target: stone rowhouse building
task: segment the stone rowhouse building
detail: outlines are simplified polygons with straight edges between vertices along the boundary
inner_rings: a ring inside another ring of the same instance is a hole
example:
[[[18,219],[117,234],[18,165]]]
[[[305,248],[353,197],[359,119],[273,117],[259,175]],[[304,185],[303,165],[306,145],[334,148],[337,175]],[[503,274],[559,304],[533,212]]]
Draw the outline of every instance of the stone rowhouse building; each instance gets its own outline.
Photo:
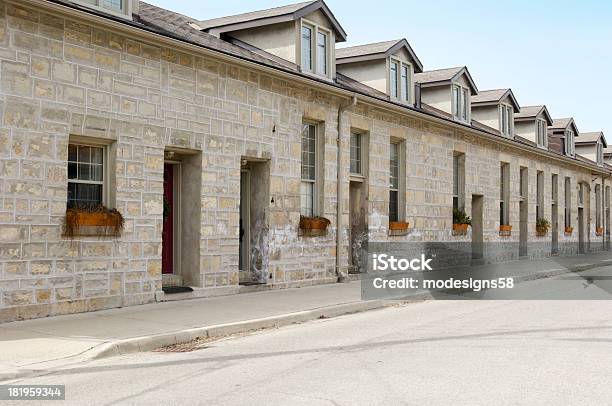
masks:
[[[165,300],[335,282],[361,270],[358,249],[363,242],[496,242],[496,249],[473,253],[488,262],[605,249],[609,238],[610,166],[603,162],[604,134],[580,134],[573,119],[553,119],[545,106],[521,106],[510,89],[480,91],[466,67],[427,71],[406,39],[339,49],[347,34],[322,0],[202,22],[135,0],[0,0],[0,321],[88,311]],[[96,236],[95,228],[73,238],[65,237],[62,226],[68,205],[101,203],[122,213],[126,221],[121,237]],[[473,216],[473,225],[466,235],[452,235],[453,207]],[[323,216],[331,221],[327,231],[300,228],[300,216]],[[545,236],[536,236],[536,218],[547,218],[553,225]],[[165,286],[190,286],[194,291],[175,294],[164,293]],[[407,229],[390,230],[389,223],[409,225]],[[513,228],[500,234],[500,225]]]

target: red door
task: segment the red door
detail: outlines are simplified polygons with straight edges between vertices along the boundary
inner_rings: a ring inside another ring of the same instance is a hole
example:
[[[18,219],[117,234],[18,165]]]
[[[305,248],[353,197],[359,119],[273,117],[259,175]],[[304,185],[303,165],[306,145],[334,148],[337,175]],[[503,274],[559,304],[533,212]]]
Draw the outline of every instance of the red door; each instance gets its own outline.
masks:
[[[173,243],[174,239],[173,234],[173,213],[174,203],[173,199],[174,195],[174,179],[173,172],[174,166],[171,164],[164,164],[164,179],[163,186],[164,190],[163,211],[162,253],[162,274],[173,274]]]

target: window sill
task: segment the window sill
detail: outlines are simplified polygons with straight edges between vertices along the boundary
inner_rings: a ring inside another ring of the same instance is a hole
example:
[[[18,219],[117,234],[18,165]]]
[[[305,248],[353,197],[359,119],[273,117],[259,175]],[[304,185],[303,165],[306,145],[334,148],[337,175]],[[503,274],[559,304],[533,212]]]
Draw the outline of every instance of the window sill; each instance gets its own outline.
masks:
[[[351,173],[350,176],[350,181],[355,182],[364,182],[365,180],[365,176],[361,175],[362,174],[357,174]]]

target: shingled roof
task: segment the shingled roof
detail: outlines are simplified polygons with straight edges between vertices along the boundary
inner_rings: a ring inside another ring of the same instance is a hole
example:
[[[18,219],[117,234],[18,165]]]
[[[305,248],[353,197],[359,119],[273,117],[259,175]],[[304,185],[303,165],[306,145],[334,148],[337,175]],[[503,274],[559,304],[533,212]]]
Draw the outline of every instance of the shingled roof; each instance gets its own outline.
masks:
[[[588,132],[580,133],[575,139],[575,143],[585,145],[592,144],[596,144],[602,138],[604,148],[607,147],[607,142],[604,135],[602,131],[598,131],[596,132]]]
[[[520,107],[511,89],[495,89],[491,90],[481,90],[478,94],[471,97],[471,102],[472,106],[477,105],[485,105],[496,104],[507,97],[509,97],[514,106],[516,111],[520,111]]]
[[[222,33],[271,24],[293,21],[319,10],[328,18],[336,33],[336,42],[342,42],[346,41],[347,34],[346,33],[323,0],[316,0],[312,1],[302,2],[284,6],[250,12],[229,16],[200,21],[198,24],[203,30],[212,34],[218,36]]]
[[[422,73],[415,74],[415,81],[423,87],[437,86],[442,85],[449,84],[463,74],[465,74],[472,89],[473,94],[477,94],[478,90],[466,66],[462,67],[457,67],[440,69],[422,72]]]
[[[515,120],[520,121],[525,121],[530,119],[534,119],[542,112],[544,112],[544,115],[547,121],[548,125],[552,125],[553,123],[552,118],[549,113],[545,105],[539,105],[535,106],[525,106],[521,107],[520,113],[515,114]]]
[[[577,136],[579,134],[577,127],[573,118],[569,117],[570,118],[563,118],[553,119],[553,124],[548,128],[554,132],[564,132],[568,127],[572,126],[574,131]]]
[[[414,63],[414,67],[415,73],[422,72],[423,68],[422,64],[406,39],[399,39],[395,40],[359,45],[341,48],[336,49],[336,63],[341,64],[383,58],[385,58],[395,53],[403,47],[409,54]]]

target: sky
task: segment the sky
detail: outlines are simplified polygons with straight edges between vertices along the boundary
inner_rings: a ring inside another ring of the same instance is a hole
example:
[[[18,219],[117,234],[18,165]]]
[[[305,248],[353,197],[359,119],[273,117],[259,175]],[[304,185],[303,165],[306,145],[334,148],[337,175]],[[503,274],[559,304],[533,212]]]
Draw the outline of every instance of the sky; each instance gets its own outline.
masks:
[[[612,0],[537,0],[492,1],[422,0],[379,0],[366,2],[353,0],[326,0],[327,5],[348,34],[348,40],[337,47],[406,38],[427,70],[458,66],[467,66],[479,90],[511,87],[521,106],[545,104],[553,118],[574,117],[580,132],[603,130],[608,140],[612,141]],[[207,0],[145,0],[150,3],[202,20],[294,3],[300,0],[211,1]]]

